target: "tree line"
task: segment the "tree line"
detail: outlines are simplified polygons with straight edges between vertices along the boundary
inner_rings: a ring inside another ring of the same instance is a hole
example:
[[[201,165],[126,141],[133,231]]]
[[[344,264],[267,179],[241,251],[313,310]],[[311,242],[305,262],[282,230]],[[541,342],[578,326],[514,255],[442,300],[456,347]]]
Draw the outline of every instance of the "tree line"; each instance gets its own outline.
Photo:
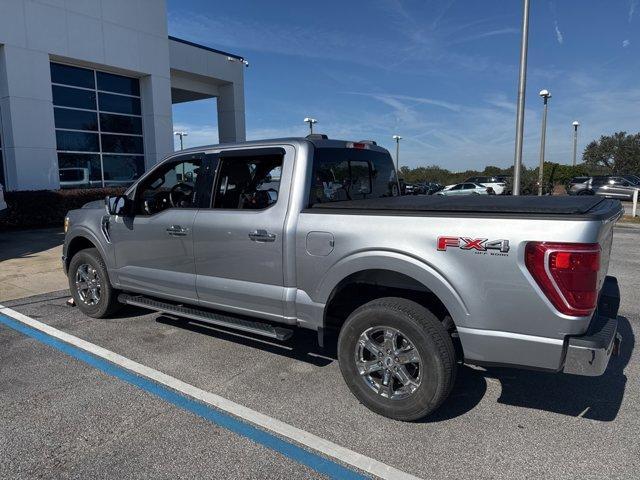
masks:
[[[582,155],[582,162],[575,166],[568,165],[551,162],[545,162],[543,173],[543,185],[545,190],[549,191],[558,185],[565,185],[572,178],[578,176],[621,174],[640,174],[640,133],[630,134],[623,132],[618,132],[608,136],[601,136],[599,140],[594,140],[587,145]],[[400,169],[400,175],[406,183],[437,182],[443,185],[459,183],[470,177],[479,176],[493,176],[498,175],[513,176],[513,166],[504,168],[488,164],[483,170],[468,170],[461,172],[454,172],[436,165],[423,167],[411,168],[403,165]],[[538,168],[527,168],[523,165],[521,190],[522,194],[537,193]]]

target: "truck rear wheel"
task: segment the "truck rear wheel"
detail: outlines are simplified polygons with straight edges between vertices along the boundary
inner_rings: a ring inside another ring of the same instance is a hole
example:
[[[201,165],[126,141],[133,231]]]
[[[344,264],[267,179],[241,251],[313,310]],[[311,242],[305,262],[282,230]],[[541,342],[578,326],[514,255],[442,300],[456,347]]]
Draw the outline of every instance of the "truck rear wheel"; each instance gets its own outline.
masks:
[[[117,298],[117,291],[111,286],[105,264],[97,249],[91,248],[79,251],[71,260],[68,271],[69,286],[76,305],[85,314],[94,318],[104,318],[113,314],[122,307]]]
[[[340,333],[338,343],[338,356],[341,372],[346,383],[358,400],[374,412],[387,417],[404,421],[418,420],[435,411],[448,396],[455,382],[456,362],[454,346],[448,333],[439,320],[429,310],[414,302],[401,298],[388,297],[374,300],[358,308],[349,316]]]

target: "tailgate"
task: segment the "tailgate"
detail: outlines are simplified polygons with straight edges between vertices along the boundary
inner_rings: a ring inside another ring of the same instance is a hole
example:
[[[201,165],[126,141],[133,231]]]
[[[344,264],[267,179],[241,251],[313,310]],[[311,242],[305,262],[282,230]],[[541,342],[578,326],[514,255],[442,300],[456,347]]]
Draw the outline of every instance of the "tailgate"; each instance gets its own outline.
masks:
[[[603,284],[608,271],[613,238],[613,231],[615,223],[622,217],[624,210],[620,202],[616,200],[607,202],[611,214],[601,221],[600,231],[598,235],[598,242],[601,248],[601,254],[600,275],[598,289],[602,287]]]

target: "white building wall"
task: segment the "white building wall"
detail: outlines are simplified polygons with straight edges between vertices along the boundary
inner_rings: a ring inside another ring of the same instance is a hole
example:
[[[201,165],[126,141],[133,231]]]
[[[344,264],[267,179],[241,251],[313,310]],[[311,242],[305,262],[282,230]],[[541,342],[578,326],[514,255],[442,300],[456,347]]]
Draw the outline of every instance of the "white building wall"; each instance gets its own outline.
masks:
[[[149,167],[173,150],[172,134],[171,94],[165,0],[1,0],[0,5],[0,109],[3,127],[8,189],[55,189],[59,187],[55,134],[49,65],[51,59],[141,78],[141,89],[146,163]]]
[[[203,47],[168,39],[166,5],[165,0],[0,0],[0,110],[7,189],[14,190],[58,189],[59,180],[49,61],[56,61],[140,78],[145,160],[146,168],[152,166],[173,150],[171,88],[174,80],[177,88],[218,98],[217,109],[220,142],[243,141],[245,137],[243,62]]]

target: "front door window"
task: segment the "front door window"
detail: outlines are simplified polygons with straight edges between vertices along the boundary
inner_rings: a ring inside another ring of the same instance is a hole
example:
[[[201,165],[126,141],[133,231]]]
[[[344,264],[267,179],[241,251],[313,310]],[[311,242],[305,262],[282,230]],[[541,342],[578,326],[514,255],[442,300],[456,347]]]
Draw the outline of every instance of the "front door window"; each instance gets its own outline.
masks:
[[[148,177],[138,186],[136,194],[136,215],[153,215],[169,208],[183,209],[188,208],[197,208],[199,204],[199,194],[203,190],[201,185],[203,180],[200,176],[203,165],[202,158],[191,158],[187,160],[170,162],[160,167]]]

